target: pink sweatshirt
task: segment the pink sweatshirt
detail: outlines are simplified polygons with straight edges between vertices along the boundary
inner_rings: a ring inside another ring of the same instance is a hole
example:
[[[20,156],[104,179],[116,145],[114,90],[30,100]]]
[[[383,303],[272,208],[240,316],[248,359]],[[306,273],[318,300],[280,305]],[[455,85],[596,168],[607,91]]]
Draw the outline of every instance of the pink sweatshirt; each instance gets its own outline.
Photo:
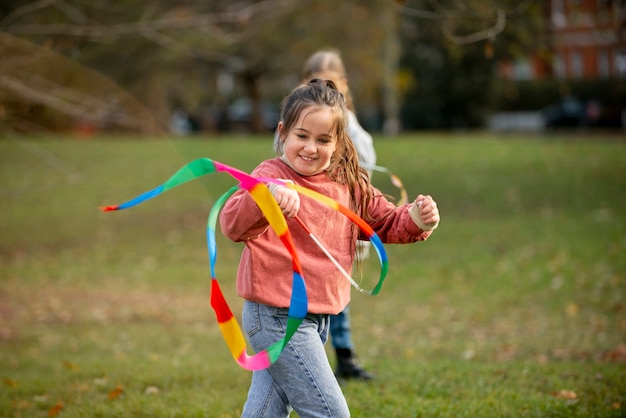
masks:
[[[246,191],[240,190],[227,201],[220,214],[220,224],[223,233],[231,240],[245,243],[237,275],[237,290],[240,297],[257,303],[284,308],[289,307],[293,272],[291,257],[252,198]],[[302,266],[303,275],[307,288],[309,314],[336,314],[342,311],[350,300],[350,284],[298,223],[293,219],[286,219]],[[323,204],[306,196],[302,196],[298,216],[330,252],[347,272],[351,272],[354,256],[352,248],[357,238],[352,232],[352,222],[345,216]],[[409,205],[397,207],[387,199],[375,188],[373,197],[368,208],[372,219],[381,219],[370,225],[384,243],[410,243],[427,239],[431,232],[421,231],[410,217],[408,211]],[[278,157],[261,163],[251,174],[256,177],[289,179],[300,185],[330,197],[345,206],[350,208],[348,188],[329,179],[325,172],[312,176],[300,176]]]

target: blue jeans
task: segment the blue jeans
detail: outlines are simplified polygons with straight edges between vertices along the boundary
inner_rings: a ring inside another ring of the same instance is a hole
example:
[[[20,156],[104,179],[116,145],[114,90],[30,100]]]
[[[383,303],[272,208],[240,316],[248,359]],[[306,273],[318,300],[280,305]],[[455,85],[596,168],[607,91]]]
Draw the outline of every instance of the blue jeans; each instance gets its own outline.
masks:
[[[343,418],[351,415],[345,398],[329,363],[324,347],[328,337],[329,323],[329,316],[308,314],[301,325],[275,363],[267,369],[253,372],[252,379],[242,416],[248,418],[287,418],[293,409],[303,418],[315,417],[324,418]],[[246,333],[253,350],[257,352],[266,348],[284,336],[288,315],[288,309],[272,307],[251,302],[245,300],[242,315],[242,326]]]
[[[330,333],[332,346],[336,349],[348,349],[352,350],[354,348],[351,336],[351,332],[349,316],[349,304],[343,311],[336,315],[330,315]]]

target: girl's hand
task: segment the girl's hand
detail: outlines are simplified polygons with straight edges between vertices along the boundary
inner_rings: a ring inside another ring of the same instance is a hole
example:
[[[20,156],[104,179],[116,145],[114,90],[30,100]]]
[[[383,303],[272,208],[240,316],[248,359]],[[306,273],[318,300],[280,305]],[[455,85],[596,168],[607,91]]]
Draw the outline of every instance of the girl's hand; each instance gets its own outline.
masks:
[[[278,204],[283,214],[288,218],[292,218],[296,216],[299,210],[300,206],[300,198],[298,192],[285,186],[275,185],[275,187],[270,187],[270,191],[271,191],[274,198]]]
[[[440,218],[438,208],[436,203],[430,195],[423,195],[419,194],[415,200],[413,209],[412,207],[410,211],[412,217],[421,229],[426,230],[424,231],[435,229],[438,225]]]

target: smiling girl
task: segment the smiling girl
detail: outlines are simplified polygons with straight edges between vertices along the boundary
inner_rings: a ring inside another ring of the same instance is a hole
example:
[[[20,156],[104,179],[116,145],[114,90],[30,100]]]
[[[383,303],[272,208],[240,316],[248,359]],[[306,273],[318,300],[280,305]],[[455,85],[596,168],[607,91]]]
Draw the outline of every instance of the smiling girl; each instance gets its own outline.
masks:
[[[293,409],[302,417],[349,417],[350,411],[323,348],[328,337],[329,315],[341,312],[350,301],[350,284],[293,218],[297,216],[324,245],[346,271],[350,272],[354,259],[359,230],[347,217],[312,199],[301,199],[296,190],[270,183],[269,187],[287,220],[301,263],[308,294],[308,314],[276,362],[266,370],[254,371],[242,417],[288,417]],[[439,213],[435,202],[429,195],[418,195],[413,203],[397,207],[370,184],[368,174],[360,167],[354,145],[346,133],[347,113],[344,97],[330,81],[315,79],[294,89],[283,101],[278,131],[277,157],[263,162],[251,174],[256,177],[274,178],[290,181],[325,195],[356,212],[367,222],[385,243],[410,243],[425,240],[439,224]],[[237,275],[237,292],[244,300],[242,324],[252,347],[258,353],[284,336],[290,303],[292,276],[292,258],[250,195],[240,190],[227,201],[220,215],[221,230],[229,239],[245,244]]]

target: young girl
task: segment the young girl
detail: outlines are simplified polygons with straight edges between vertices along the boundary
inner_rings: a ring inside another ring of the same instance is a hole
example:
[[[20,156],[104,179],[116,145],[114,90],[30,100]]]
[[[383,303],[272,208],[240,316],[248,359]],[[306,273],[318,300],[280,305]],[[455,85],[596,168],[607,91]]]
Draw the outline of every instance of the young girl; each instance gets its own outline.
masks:
[[[293,409],[302,417],[349,417],[350,412],[323,347],[328,337],[329,315],[341,312],[350,300],[350,284],[293,218],[296,214],[347,271],[351,271],[359,230],[349,219],[319,202],[308,198],[301,199],[296,191],[287,187],[271,186],[272,193],[288,221],[293,240],[298,250],[308,294],[308,314],[276,362],[266,370],[254,371],[242,417],[288,417]],[[419,195],[413,203],[397,207],[369,184],[368,175],[359,165],[355,147],[346,133],[347,114],[344,98],[332,82],[317,79],[297,87],[283,101],[279,126],[278,157],[263,162],[252,172],[253,176],[288,180],[323,194],[350,208],[367,221],[385,243],[410,243],[426,239],[439,222],[438,206],[430,196]],[[219,216],[222,232],[232,240],[245,243],[237,275],[237,292],[244,300],[242,324],[253,350],[260,352],[284,336],[290,300],[292,276],[292,259],[249,194],[240,190],[228,200]]]
[[[331,48],[318,50],[308,57],[303,66],[302,79],[304,83],[312,79],[323,79],[332,81],[340,92],[344,95],[347,109],[347,118],[346,127],[348,135],[353,143],[361,166],[366,169],[371,178],[377,157],[373,144],[373,137],[358,123],[349,87],[346,69],[339,51]],[[370,380],[376,377],[362,366],[357,358],[353,341],[350,320],[350,310],[348,304],[343,311],[330,317],[330,335],[336,358],[336,364],[335,375],[339,378],[345,379]],[[356,260],[364,260],[369,257],[370,249],[370,241],[357,240]],[[281,141],[277,131],[274,140],[274,147],[277,148]]]

